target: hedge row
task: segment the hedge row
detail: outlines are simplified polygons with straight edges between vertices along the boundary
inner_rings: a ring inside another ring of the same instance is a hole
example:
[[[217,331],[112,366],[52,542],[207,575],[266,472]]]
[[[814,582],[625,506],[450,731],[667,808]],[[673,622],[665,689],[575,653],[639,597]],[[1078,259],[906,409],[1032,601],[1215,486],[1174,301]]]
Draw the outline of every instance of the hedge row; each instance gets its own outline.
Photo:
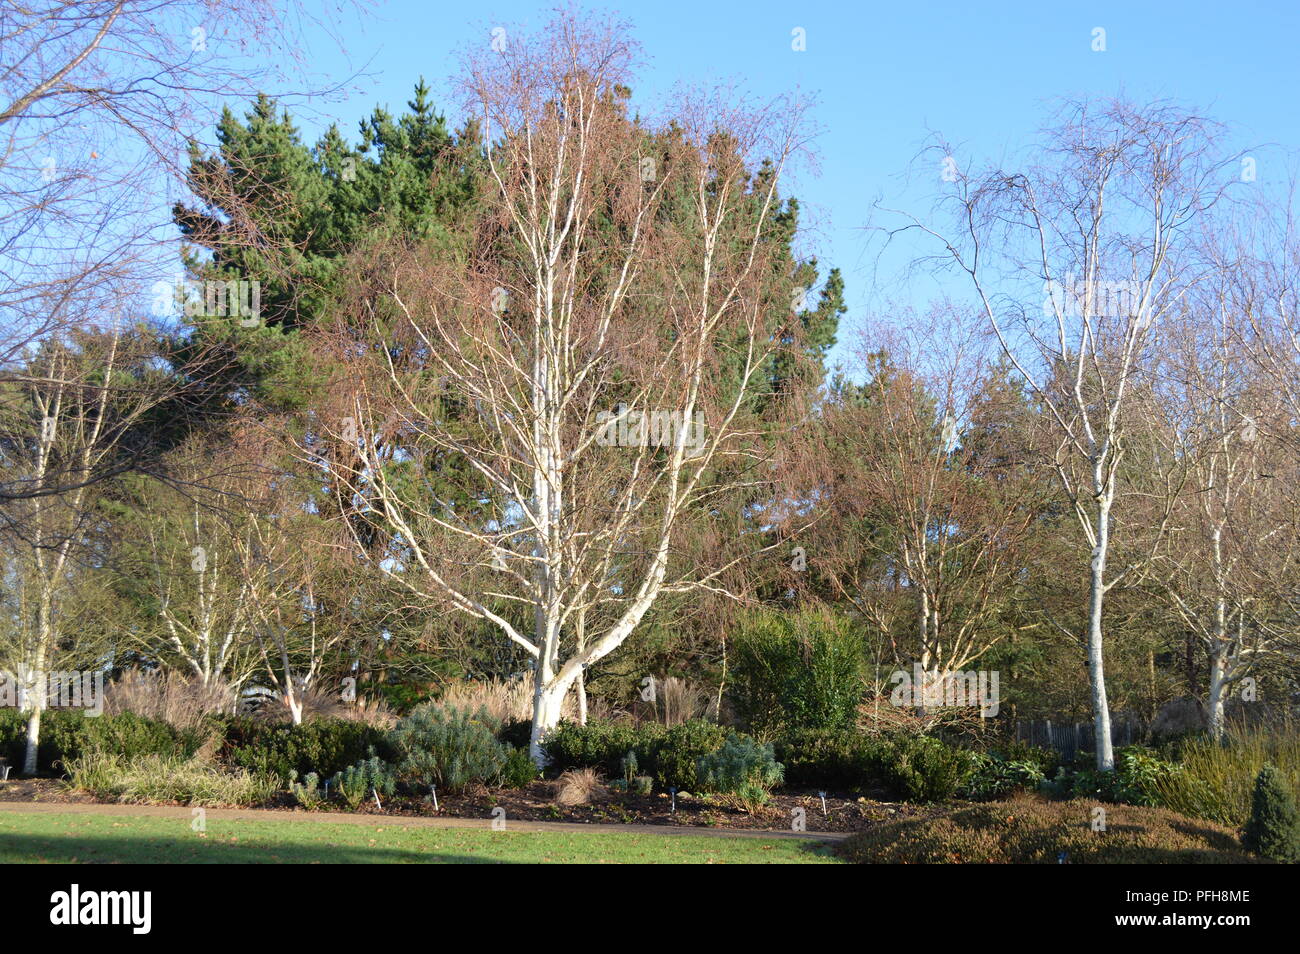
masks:
[[[993,752],[973,752],[927,736],[872,736],[852,730],[800,730],[775,741],[774,757],[784,768],[784,784],[794,788],[855,791],[906,801],[940,801],[956,797],[977,800],[1002,798],[1021,790],[1039,790],[1060,798],[1083,797],[1145,805],[1161,804],[1162,781],[1179,770],[1149,751],[1134,747],[1119,751],[1116,772],[1099,775],[1082,764],[1058,766],[1052,753],[1022,745]],[[56,772],[66,760],[92,753],[107,753],[130,759],[149,755],[186,759],[205,747],[224,765],[285,778],[313,773],[325,779],[375,754],[389,763],[399,761],[389,732],[347,720],[315,720],[299,725],[267,723],[244,717],[211,717],[195,730],[178,730],[168,724],[129,714],[88,718],[83,712],[52,710],[43,717],[38,769]],[[615,779],[623,774],[622,759],[635,752],[639,773],[651,776],[660,790],[699,791],[698,761],[722,748],[728,730],[711,722],[696,719],[673,727],[622,722],[563,723],[547,738],[546,749],[552,771],[592,767]],[[0,710],[0,753],[12,766],[23,764],[26,718],[15,710]],[[526,723],[501,726],[499,738],[516,746],[526,745]]]
[[[178,730],[169,724],[128,713],[112,716],[91,717],[80,711],[50,710],[43,714],[38,759],[39,771],[58,771],[63,762],[92,752],[113,754],[128,759],[149,755],[189,758],[204,746],[210,747],[220,761],[231,766],[271,773],[287,780],[293,771],[303,775],[313,771],[326,778],[369,756],[371,750],[385,759],[393,757],[384,730],[348,720],[315,720],[299,725],[271,724],[244,717],[208,717],[198,729]],[[0,711],[0,755],[12,766],[22,766],[26,744],[26,716],[10,708]]]
[[[620,722],[591,722],[584,726],[566,722],[553,731],[544,744],[550,768],[557,771],[575,768],[597,768],[612,778],[622,774],[621,762],[628,752],[635,753],[640,772],[652,777],[659,787],[691,791],[698,789],[697,763],[699,759],[721,749],[728,732],[721,726],[702,720],[692,720],[670,728],[654,723],[638,725]]]
[[[908,801],[939,801],[955,797],[987,799],[1004,797],[1018,790],[1032,790],[1044,785],[1057,769],[1055,754],[1020,744],[993,753],[972,752],[932,737],[908,735],[874,736],[850,729],[791,730],[774,742],[774,758],[784,766],[784,784],[790,787],[859,792]],[[621,773],[621,759],[632,750],[640,766],[661,787],[675,786],[688,792],[697,786],[696,765],[699,758],[720,748],[727,730],[708,722],[692,721],[669,729],[656,724],[593,722],[583,726],[565,722],[547,739],[546,750],[554,770],[590,767],[616,778]]]

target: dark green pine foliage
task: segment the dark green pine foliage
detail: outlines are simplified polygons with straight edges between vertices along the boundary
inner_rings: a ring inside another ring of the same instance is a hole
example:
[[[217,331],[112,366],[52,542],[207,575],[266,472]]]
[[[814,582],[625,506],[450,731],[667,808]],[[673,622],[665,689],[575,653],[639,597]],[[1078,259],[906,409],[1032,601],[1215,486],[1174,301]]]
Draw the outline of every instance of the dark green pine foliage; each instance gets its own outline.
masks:
[[[479,136],[473,123],[454,135],[430,101],[428,87],[421,80],[405,113],[397,118],[381,107],[360,123],[360,144],[353,148],[333,125],[313,148],[306,145],[291,118],[269,97],[260,95],[242,121],[226,109],[217,129],[218,152],[207,156],[192,148],[188,181],[197,202],[175,205],[173,219],[191,244],[184,262],[192,278],[258,280],[261,288],[261,323],[248,329],[232,318],[195,319],[177,349],[228,395],[250,394],[273,410],[296,410],[309,404],[313,390],[301,332],[318,324],[340,295],[346,260],[372,244],[397,234],[407,240],[454,244],[462,214],[474,201],[478,188]]]
[[[1300,863],[1300,819],[1293,796],[1279,772],[1271,765],[1265,765],[1258,774],[1253,795],[1251,816],[1244,831],[1243,844],[1247,849],[1266,858],[1285,863]]]

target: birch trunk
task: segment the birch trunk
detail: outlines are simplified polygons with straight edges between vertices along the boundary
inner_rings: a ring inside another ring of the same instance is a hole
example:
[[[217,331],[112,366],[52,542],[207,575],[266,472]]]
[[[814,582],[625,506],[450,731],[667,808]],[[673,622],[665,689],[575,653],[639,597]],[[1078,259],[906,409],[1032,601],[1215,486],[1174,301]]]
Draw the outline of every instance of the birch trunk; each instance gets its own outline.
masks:
[[[1105,590],[1106,561],[1109,544],[1112,493],[1108,488],[1099,495],[1096,528],[1096,542],[1091,561],[1087,649],[1093,713],[1097,769],[1109,772],[1115,767],[1111,735],[1111,723],[1104,672],[1102,619]]]

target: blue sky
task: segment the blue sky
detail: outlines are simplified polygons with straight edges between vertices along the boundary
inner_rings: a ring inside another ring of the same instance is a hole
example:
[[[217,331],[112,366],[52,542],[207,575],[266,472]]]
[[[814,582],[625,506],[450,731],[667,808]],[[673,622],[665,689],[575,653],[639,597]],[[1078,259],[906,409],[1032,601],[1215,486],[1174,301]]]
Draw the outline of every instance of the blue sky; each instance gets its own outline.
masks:
[[[625,1],[585,8],[619,13],[631,22],[646,61],[634,86],[635,95],[657,101],[677,83],[732,82],[760,99],[797,89],[817,97],[811,117],[823,131],[816,141],[820,170],[800,172],[791,187],[806,209],[801,251],[845,271],[850,308],[841,340],[888,296],[918,302],[932,290],[899,286],[895,260],[877,268],[865,230],[874,200],[923,213],[939,185],[938,170],[914,165],[914,158],[931,133],[941,133],[977,160],[1016,153],[1044,122],[1054,97],[1124,94],[1135,100],[1172,99],[1231,126],[1227,152],[1264,143],[1272,147],[1256,150],[1259,188],[1279,187],[1292,172],[1300,147],[1300,61],[1294,48],[1300,35],[1300,5],[1284,3],[1051,3],[865,3]],[[539,28],[550,18],[553,4],[492,1],[479,6],[389,0],[362,21],[344,23],[345,51],[323,32],[306,34],[313,71],[336,81],[361,70],[344,102],[314,103],[321,116],[301,123],[312,135],[331,117],[354,137],[357,121],[378,102],[400,111],[417,77],[424,74],[448,115],[459,117],[447,84],[462,51],[489,44],[492,26]],[[1105,29],[1105,52],[1093,52],[1093,29]],[[806,51],[792,50],[792,29],[806,33]]]

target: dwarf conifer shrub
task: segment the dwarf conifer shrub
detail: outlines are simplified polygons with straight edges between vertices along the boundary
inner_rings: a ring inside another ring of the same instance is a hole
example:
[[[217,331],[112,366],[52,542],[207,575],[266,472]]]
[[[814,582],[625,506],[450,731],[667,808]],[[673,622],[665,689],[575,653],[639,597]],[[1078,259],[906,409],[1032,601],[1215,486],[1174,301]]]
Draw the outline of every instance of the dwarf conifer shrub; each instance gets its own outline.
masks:
[[[1257,775],[1253,797],[1251,816],[1246,826],[1242,841],[1247,849],[1261,856],[1285,863],[1300,863],[1300,821],[1292,794],[1275,768],[1266,764]]]

